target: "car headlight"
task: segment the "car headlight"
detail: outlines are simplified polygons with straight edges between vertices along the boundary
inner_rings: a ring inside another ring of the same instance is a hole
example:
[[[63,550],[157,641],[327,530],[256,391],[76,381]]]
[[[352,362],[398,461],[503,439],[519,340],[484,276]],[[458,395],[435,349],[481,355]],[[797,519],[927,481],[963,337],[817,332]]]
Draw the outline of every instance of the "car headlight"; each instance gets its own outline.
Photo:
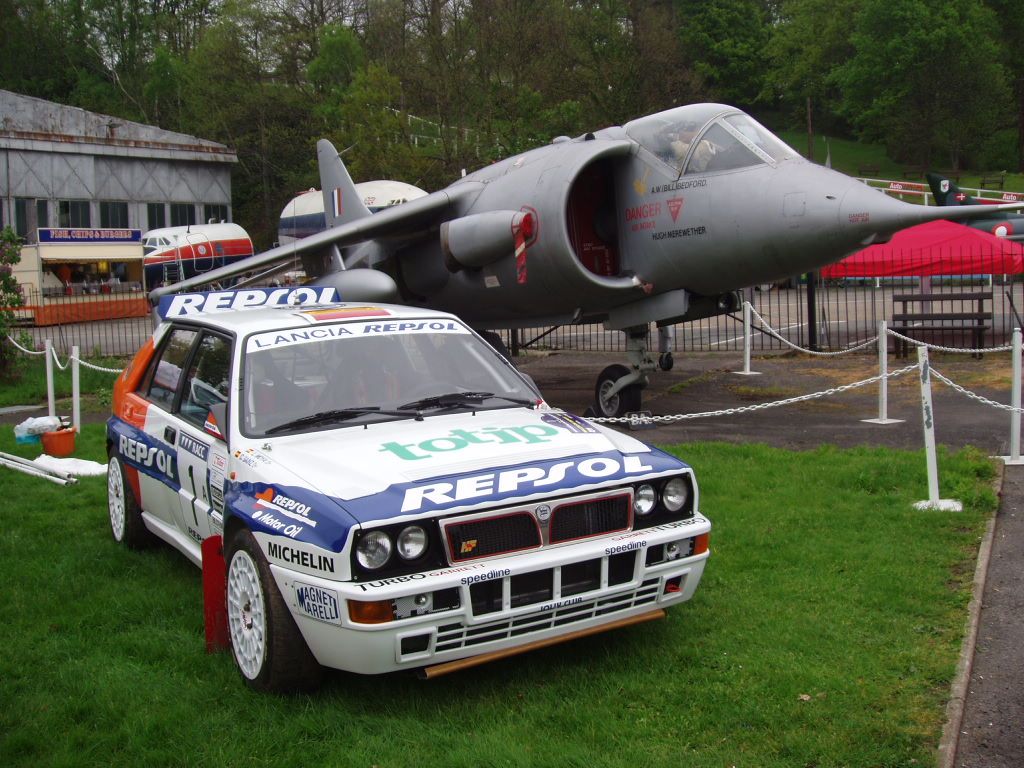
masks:
[[[383,566],[391,556],[392,544],[390,537],[382,531],[372,531],[360,539],[356,547],[356,557],[359,565],[369,570],[376,570]]]
[[[667,482],[662,491],[662,502],[668,511],[673,512],[677,512],[685,506],[689,498],[689,486],[683,478],[677,477]]]
[[[405,560],[413,560],[417,559],[423,555],[427,549],[429,542],[427,532],[421,527],[417,525],[412,525],[405,528],[399,533],[396,543],[396,548],[400,557]]]
[[[640,516],[644,516],[650,514],[654,509],[657,499],[657,495],[653,487],[648,484],[644,484],[637,487],[633,501],[633,508],[635,513]]]

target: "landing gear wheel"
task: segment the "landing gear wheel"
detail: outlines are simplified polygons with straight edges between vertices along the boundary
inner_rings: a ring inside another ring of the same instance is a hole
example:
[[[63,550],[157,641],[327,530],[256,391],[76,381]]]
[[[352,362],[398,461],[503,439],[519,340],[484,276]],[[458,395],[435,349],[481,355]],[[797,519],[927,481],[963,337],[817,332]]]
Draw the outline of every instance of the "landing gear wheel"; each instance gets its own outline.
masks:
[[[671,371],[675,363],[671,352],[664,352],[659,354],[658,361],[658,365],[661,371]]]
[[[108,509],[112,534],[115,541],[122,543],[130,549],[144,549],[152,546],[156,540],[146,527],[142,517],[142,510],[128,481],[123,463],[117,455],[110,455],[108,465]]]
[[[255,690],[278,693],[313,690],[319,685],[322,670],[311,653],[282,597],[264,556],[251,533],[243,528],[231,536],[227,551],[227,577],[226,590],[229,632],[234,660],[246,683]]]
[[[618,417],[630,412],[634,412],[640,410],[642,397],[640,384],[632,384],[625,387],[612,396],[607,395],[617,380],[629,374],[629,369],[622,365],[616,365],[607,366],[598,377],[595,392],[596,409],[599,417]]]

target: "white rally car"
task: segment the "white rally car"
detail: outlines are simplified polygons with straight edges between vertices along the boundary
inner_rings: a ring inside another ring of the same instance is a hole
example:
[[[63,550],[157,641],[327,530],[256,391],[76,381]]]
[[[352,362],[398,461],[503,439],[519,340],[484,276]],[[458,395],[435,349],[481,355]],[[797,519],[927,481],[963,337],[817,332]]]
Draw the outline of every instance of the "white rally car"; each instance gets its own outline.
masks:
[[[115,383],[113,413],[108,425],[110,519],[114,538],[134,548],[160,537],[200,565],[203,540],[223,536],[228,627],[235,662],[253,688],[278,691],[313,687],[323,666],[370,674],[415,668],[428,675],[663,615],[662,609],[693,596],[708,556],[709,521],[699,514],[696,479],[687,464],[640,441],[546,405],[531,382],[454,316],[426,310],[334,302],[333,289],[307,288],[181,294],[162,299],[158,329]]]

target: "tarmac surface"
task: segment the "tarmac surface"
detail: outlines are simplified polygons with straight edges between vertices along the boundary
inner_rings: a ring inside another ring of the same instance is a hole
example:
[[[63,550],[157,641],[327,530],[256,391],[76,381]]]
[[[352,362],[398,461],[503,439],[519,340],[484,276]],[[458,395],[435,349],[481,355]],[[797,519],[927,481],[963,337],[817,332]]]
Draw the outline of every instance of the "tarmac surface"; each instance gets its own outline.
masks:
[[[878,375],[877,357],[867,354],[820,357],[785,354],[753,358],[751,369],[760,375],[739,375],[744,363],[739,353],[678,353],[672,371],[654,373],[644,395],[643,408],[658,417],[730,411],[721,415],[665,421],[633,434],[657,445],[699,441],[755,442],[793,450],[809,450],[825,444],[846,447],[867,445],[919,451],[924,446],[920,387],[916,368],[888,381],[887,415],[895,423],[881,424],[867,422],[880,416],[879,389],[877,382],[796,404],[734,412],[786,399],[830,390]],[[959,676],[952,689],[947,730],[937,762],[943,768],[1019,768],[1024,765],[1024,636],[1024,465],[1007,465],[1003,473],[999,508],[991,529],[991,538],[983,543]],[[933,410],[937,443],[956,449],[970,445],[997,457],[1010,454],[1011,414],[933,381]],[[534,352],[517,358],[517,367],[534,378],[550,404],[582,415],[592,403],[597,374],[607,365],[624,362],[622,353]],[[976,360],[966,355],[931,355],[932,368],[978,396],[1003,404],[1010,403],[1011,362],[1006,352]],[[12,424],[46,411],[0,413],[0,423]],[[916,364],[916,356],[900,360],[889,356],[889,373]],[[84,414],[83,419],[93,422],[105,420],[103,413]]]

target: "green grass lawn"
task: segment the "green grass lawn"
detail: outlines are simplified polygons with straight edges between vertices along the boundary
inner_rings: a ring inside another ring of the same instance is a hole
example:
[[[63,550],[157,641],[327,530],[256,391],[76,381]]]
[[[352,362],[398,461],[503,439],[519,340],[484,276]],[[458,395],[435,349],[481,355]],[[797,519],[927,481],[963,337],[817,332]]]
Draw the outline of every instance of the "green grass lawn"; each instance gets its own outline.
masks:
[[[996,504],[991,463],[976,451],[940,456],[942,496],[964,501],[963,513],[917,512],[910,505],[926,496],[924,454],[877,449],[790,452],[759,446],[696,444],[671,448],[697,469],[703,510],[713,520],[712,557],[695,600],[669,611],[668,620],[610,633],[422,683],[409,674],[367,678],[334,672],[317,695],[281,699],[249,692],[226,654],[204,654],[200,572],[168,548],[135,554],[115,545],[109,534],[102,477],[64,488],[0,468],[5,503],[0,541],[0,628],[0,766],[98,765],[425,766],[786,766],[904,766],[932,764],[962,637],[979,537]],[[77,456],[102,460],[102,426],[93,425],[80,438]],[[10,430],[1,431],[0,450],[15,451]]]
[[[47,397],[47,385],[44,356],[27,356],[19,353],[12,374],[0,381],[0,407],[19,405],[32,405],[45,404]],[[83,395],[83,409],[98,401],[99,406],[108,413],[110,409],[110,396],[117,374],[93,369],[80,365],[80,388]],[[56,399],[70,398],[72,394],[72,373],[70,364],[63,371],[54,365],[54,389]],[[89,357],[87,362],[105,368],[123,368],[127,360],[120,358]],[[67,363],[67,355],[60,355],[61,364]]]

